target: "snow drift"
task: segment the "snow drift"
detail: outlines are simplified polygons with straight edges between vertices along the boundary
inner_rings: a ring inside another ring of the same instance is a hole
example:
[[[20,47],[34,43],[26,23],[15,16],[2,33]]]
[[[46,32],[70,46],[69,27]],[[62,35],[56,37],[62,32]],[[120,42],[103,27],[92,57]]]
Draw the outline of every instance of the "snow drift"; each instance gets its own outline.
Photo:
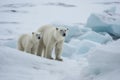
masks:
[[[120,52],[119,48],[120,50],[120,46],[119,43],[120,45],[120,40],[117,40],[117,41],[110,43],[109,44],[100,46],[95,49],[90,51],[86,56],[87,56],[88,63],[88,67],[84,69],[83,70],[83,74],[84,72],[86,76],[86,73],[89,77],[90,80],[91,76],[93,80],[119,80],[120,78],[118,74],[120,74],[120,67],[119,69],[120,65],[119,63],[120,61]]]
[[[21,52],[17,50],[7,47],[3,46],[2,46],[0,46],[0,52],[1,50],[0,55],[0,80],[32,80],[30,79],[35,80],[65,80],[67,79],[72,80],[79,79],[79,75],[80,71],[82,68],[83,67],[79,68],[79,64],[82,64],[84,63],[80,63],[78,64],[77,62],[73,60],[70,60],[64,59],[64,62],[54,61],[56,60],[50,60],[42,58],[39,57],[34,55],[23,52]],[[68,67],[65,67],[66,66]]]

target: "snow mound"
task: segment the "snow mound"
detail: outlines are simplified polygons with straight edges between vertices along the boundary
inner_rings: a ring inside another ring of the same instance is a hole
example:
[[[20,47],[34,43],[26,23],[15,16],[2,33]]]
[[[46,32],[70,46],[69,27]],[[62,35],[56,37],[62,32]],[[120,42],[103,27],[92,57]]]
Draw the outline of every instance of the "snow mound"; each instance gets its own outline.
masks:
[[[83,64],[84,63],[79,63],[73,60],[64,59],[64,62],[60,62],[58,61],[45,59],[34,55],[23,52],[21,52],[17,50],[3,46],[0,46],[0,80],[32,80],[30,79],[35,80],[49,80],[47,79],[52,80],[67,80],[65,79],[74,80],[79,79],[79,74],[82,67],[80,68],[79,64]],[[66,67],[63,66],[68,66]]]
[[[85,39],[96,42],[101,43],[101,44],[106,43],[110,41],[112,41],[112,37],[107,34],[103,35],[100,34],[93,31],[90,31],[79,37],[80,41],[81,40]]]
[[[98,80],[119,80],[120,79],[119,74],[120,76],[120,70],[116,70],[114,71],[109,73],[101,76],[95,79]]]
[[[102,14],[91,14],[87,21],[86,27],[88,27],[92,28],[92,30],[99,32],[106,32],[117,37],[120,37],[120,16],[115,14],[110,13],[112,14],[104,13]]]
[[[88,74],[93,76],[94,74],[94,80],[119,80],[120,78],[120,76],[117,74],[120,74],[120,67],[119,69],[120,65],[119,63],[120,61],[120,52],[119,48],[120,50],[120,46],[119,43],[120,45],[120,40],[114,42],[112,43],[108,43],[110,44],[100,46],[93,50],[89,52],[89,54],[87,56],[88,62],[88,66],[89,64],[88,68],[86,68],[88,72],[87,72]]]

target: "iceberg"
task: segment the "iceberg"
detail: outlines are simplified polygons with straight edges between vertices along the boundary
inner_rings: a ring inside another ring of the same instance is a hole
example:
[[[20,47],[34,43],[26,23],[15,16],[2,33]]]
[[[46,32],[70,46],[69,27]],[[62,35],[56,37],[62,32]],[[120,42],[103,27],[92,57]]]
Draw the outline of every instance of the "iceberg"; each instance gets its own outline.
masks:
[[[112,35],[112,36],[116,36],[116,38],[119,38],[120,36],[120,16],[115,14],[112,14],[110,15],[106,13],[102,14],[91,14],[87,21],[87,24],[84,26],[88,27],[93,28],[91,29],[97,32],[106,32]]]
[[[107,34],[102,35],[102,34],[97,33],[93,31],[90,31],[85,34],[79,37],[78,39],[82,40],[86,39],[92,41],[103,44],[104,43],[108,43],[106,42],[112,41],[112,37]]]
[[[63,57],[66,57],[74,59],[79,59],[80,58],[80,55],[88,53],[90,50],[95,48],[96,47],[101,45],[101,44],[88,40],[83,40],[73,39],[68,43],[64,43],[63,50],[62,55],[63,53]],[[79,57],[77,57],[78,55]]]
[[[79,40],[79,43],[77,40],[73,39],[70,41],[70,44],[74,46],[74,48],[75,46],[77,50],[75,54],[79,54],[77,55],[82,54],[84,54],[88,52],[89,52],[89,50],[95,47],[100,45],[101,44],[88,40]]]

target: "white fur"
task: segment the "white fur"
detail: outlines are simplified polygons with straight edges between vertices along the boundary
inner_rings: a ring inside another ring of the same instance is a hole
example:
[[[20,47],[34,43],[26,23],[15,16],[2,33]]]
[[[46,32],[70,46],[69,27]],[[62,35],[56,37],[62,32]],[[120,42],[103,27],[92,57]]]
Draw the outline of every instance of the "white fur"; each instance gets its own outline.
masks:
[[[53,59],[52,56],[52,51],[54,47],[55,49],[55,56],[56,60],[58,60],[62,61],[61,55],[64,41],[65,36],[64,38],[60,33],[60,30],[68,30],[65,28],[57,28],[59,30],[56,30],[56,28],[57,27],[55,27],[51,25],[47,25],[40,27],[38,30],[38,32],[41,32],[42,36],[42,40],[41,38],[40,42],[37,52],[38,50],[37,55],[42,56],[43,49],[44,51],[44,57],[51,59]]]
[[[17,46],[20,51],[24,51],[28,53],[36,54],[36,51],[38,47],[40,39],[37,39],[37,38],[36,34],[38,33],[33,32],[35,33],[31,33],[31,35],[29,34],[24,34],[19,37],[18,41],[18,45]],[[40,33],[39,35],[41,35]]]

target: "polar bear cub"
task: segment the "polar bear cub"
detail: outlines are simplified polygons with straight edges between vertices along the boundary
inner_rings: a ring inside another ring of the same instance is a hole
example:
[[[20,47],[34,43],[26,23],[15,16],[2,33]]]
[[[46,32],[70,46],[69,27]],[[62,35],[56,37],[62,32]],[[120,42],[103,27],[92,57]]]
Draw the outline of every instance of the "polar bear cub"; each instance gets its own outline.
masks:
[[[55,49],[55,59],[60,61],[64,60],[61,58],[62,51],[64,40],[66,36],[68,29],[69,28],[61,27],[56,27],[52,25],[45,25],[41,27],[38,29],[38,32],[41,32],[42,36],[42,40],[41,38],[38,48],[37,53],[38,56],[42,56],[42,52],[44,52],[43,56],[44,54],[44,58],[45,57],[49,59],[53,59],[52,56],[52,51],[54,47]]]
[[[18,46],[17,44],[18,50],[28,52],[26,53],[36,54],[36,53],[38,46],[39,42],[41,38],[42,37],[40,32],[32,32],[30,36],[30,34],[24,34],[19,37],[18,42]]]

